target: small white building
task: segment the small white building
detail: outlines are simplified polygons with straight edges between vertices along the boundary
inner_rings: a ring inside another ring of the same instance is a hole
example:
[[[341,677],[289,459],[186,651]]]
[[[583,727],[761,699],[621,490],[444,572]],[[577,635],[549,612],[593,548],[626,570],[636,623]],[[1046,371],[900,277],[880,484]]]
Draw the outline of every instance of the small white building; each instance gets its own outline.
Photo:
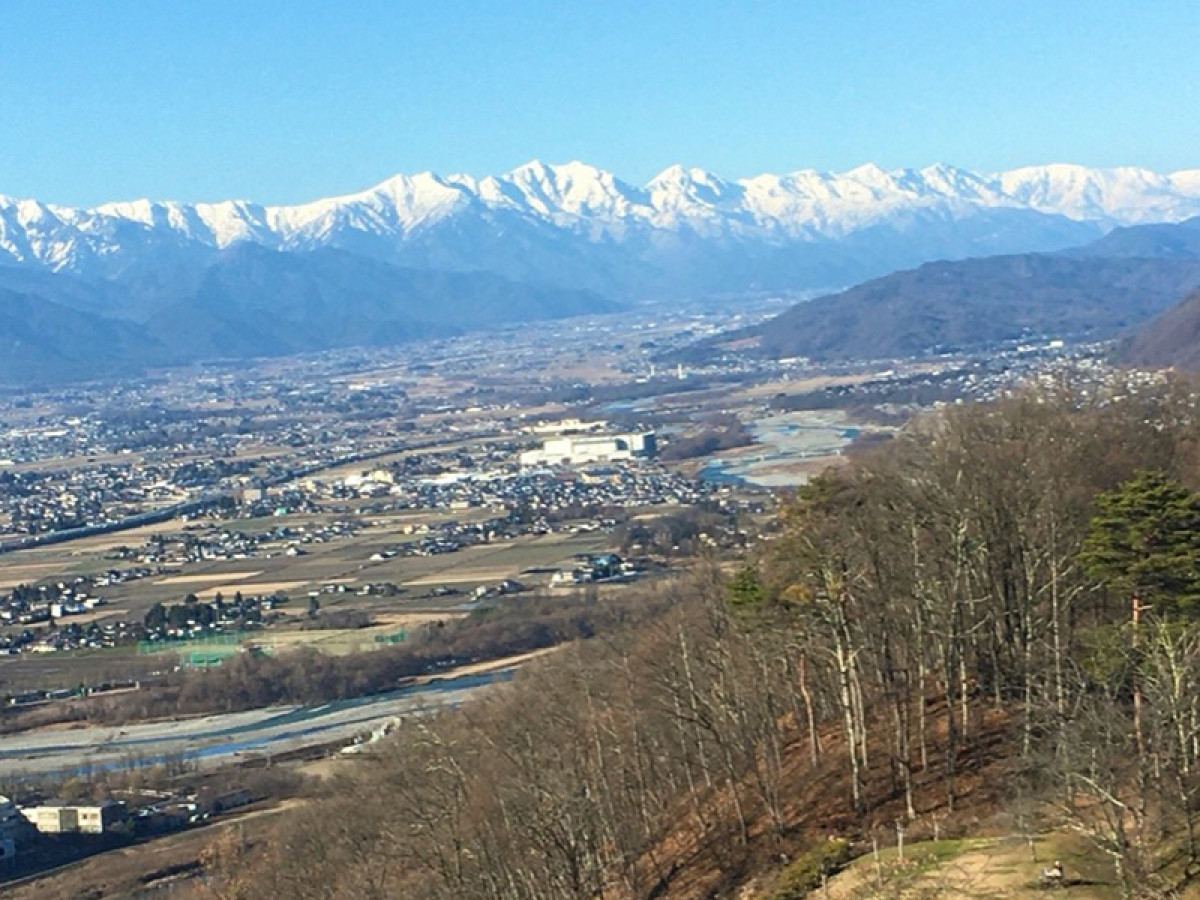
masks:
[[[50,834],[67,833],[104,834],[126,821],[126,810],[124,804],[114,800],[86,801],[51,800],[37,806],[23,807],[20,811],[39,832]]]

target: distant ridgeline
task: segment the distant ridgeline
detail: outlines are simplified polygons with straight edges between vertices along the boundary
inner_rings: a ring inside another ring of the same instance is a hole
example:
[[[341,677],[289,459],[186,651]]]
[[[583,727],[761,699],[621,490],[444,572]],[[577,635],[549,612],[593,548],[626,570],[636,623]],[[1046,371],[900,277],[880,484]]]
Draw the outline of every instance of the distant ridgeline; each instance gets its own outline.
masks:
[[[1051,254],[1025,254],[931,263],[869,281],[848,290],[801,303],[765,323],[705,340],[672,357],[696,361],[739,355],[773,358],[804,357],[823,361],[917,357],[964,350],[976,350],[1017,340],[1106,340],[1122,336],[1175,304],[1200,285],[1200,218],[1173,225],[1151,225],[1122,229],[1080,249]]]
[[[239,359],[424,339],[502,324],[618,310],[631,302],[673,302],[686,297],[801,292],[852,284],[926,262],[1079,247],[1124,224],[1166,230],[1110,235],[1083,256],[1131,260],[1124,273],[1079,267],[1046,276],[1080,283],[1080,293],[1051,297],[1043,284],[1009,316],[1004,297],[967,278],[962,296],[939,294],[918,309],[874,317],[877,294],[845,296],[849,311],[810,327],[784,321],[763,352],[837,356],[902,352],[1054,328],[1105,334],[1126,324],[1108,308],[1117,298],[1088,301],[1084,288],[1118,278],[1141,291],[1144,276],[1133,274],[1133,259],[1194,260],[1194,249],[1163,225],[1200,214],[1200,180],[1195,173],[1158,174],[1139,170],[1046,166],[983,175],[943,165],[890,172],[869,165],[841,174],[804,171],[729,181],[696,169],[672,167],[641,187],[579,162],[554,167],[535,162],[498,177],[401,175],[362,193],[286,208],[235,202],[191,205],[142,201],[75,210],[0,196],[0,383],[23,384],[116,375],[199,359]],[[1157,311],[1177,274],[1132,306],[1129,321]],[[913,298],[901,288],[898,306],[912,308]]]

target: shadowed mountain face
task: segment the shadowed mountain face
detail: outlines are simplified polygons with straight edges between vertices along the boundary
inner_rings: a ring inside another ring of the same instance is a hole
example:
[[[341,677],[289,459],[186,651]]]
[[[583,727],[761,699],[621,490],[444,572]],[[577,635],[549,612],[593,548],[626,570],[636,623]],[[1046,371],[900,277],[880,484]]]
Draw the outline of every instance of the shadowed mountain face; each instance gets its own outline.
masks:
[[[1067,253],[1081,257],[1177,259],[1200,259],[1200,216],[1175,224],[1163,223],[1119,228],[1091,244]]]
[[[212,358],[240,359],[355,346],[381,346],[500,324],[615,310],[618,304],[590,292],[522,285],[488,273],[449,273],[405,269],[335,250],[283,253],[252,245],[240,245],[201,261],[178,264],[168,272],[135,272],[119,281],[90,281],[63,275],[0,267],[0,297],[6,298],[0,340],[11,352],[0,364],[0,380],[6,383],[38,383],[133,372],[149,366]]]
[[[904,357],[980,347],[1021,338],[1107,339],[1119,336],[1172,306],[1200,284],[1200,218],[1173,225],[1148,225],[1121,229],[1085,247],[1056,254],[1028,254],[931,263],[869,281],[842,292],[802,303],[760,326],[707,340],[686,352],[693,359],[711,358],[736,344],[740,351],[772,358],[805,357],[821,360]]]
[[[1118,350],[1118,359],[1126,364],[1148,368],[1164,368],[1169,367],[1191,371],[1200,371],[1200,290],[1192,293],[1179,303],[1152,319],[1121,345]]]
[[[135,325],[70,308],[45,298],[0,287],[0,382],[12,384],[35,384],[133,373],[148,364],[162,363],[171,357],[163,346]]]
[[[331,249],[301,254],[283,253],[243,244],[226,253],[204,273],[190,294],[147,319],[147,330],[185,357],[202,357],[274,355],[351,346],[378,346],[494,325],[614,310],[616,305],[588,292],[519,285],[488,273],[448,273],[403,269]]]

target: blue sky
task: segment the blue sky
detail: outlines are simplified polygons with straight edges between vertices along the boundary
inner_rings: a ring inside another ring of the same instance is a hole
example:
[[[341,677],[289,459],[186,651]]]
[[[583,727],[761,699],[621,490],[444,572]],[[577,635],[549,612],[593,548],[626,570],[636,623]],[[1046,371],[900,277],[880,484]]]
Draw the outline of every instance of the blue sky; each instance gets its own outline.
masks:
[[[460,0],[320,2],[308,0],[86,2],[6,0],[0,4],[0,193],[82,205],[144,196],[193,200],[242,197],[275,204],[358,190],[399,171],[501,173],[535,157],[550,162],[583,159],[639,183],[676,161],[733,177],[806,168],[844,170],[870,160],[890,168],[942,161],[984,171],[1057,161],[1102,166],[1128,164],[1163,170],[1200,167],[1200,4],[1194,0],[1036,0],[860,0],[806,2]]]

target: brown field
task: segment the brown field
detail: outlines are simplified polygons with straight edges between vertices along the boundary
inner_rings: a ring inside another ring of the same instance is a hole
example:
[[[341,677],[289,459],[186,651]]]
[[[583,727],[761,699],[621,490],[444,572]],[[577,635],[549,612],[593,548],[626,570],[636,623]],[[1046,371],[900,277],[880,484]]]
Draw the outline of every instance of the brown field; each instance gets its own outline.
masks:
[[[178,575],[159,580],[153,583],[160,585],[185,585],[210,583],[214,581],[233,581],[247,579],[262,574],[262,570],[244,572],[232,572],[209,574]]]
[[[200,599],[211,599],[219,593],[226,594],[230,591],[240,590],[248,594],[269,594],[277,592],[288,592],[304,586],[312,582],[300,580],[301,581],[279,581],[259,583],[255,582],[236,582],[221,584],[196,592],[196,596]]]
[[[466,616],[466,612],[448,612],[444,613],[422,612],[417,613],[392,615],[387,622],[360,629],[271,630],[262,632],[244,641],[242,645],[284,651],[304,647],[314,648],[324,654],[336,656],[378,649],[381,645],[375,642],[376,636],[391,635],[402,629],[411,630],[427,623]]]
[[[129,613],[127,609],[121,607],[103,606],[86,613],[71,616],[67,621],[71,624],[78,624],[82,625],[110,618],[122,617]]]
[[[146,525],[127,530],[82,538],[60,545],[55,545],[31,551],[21,551],[34,553],[41,552],[54,556],[87,554],[106,551],[123,546],[135,547],[147,540],[151,535],[176,533],[193,524],[182,519],[173,519],[161,523]]]
[[[46,563],[42,564],[31,564],[6,567],[0,567],[0,589],[8,590],[19,585],[37,581],[43,578],[62,572],[62,564],[54,563]]]
[[[405,587],[418,587],[433,586],[450,583],[457,584],[499,582],[507,578],[511,573],[511,568],[460,568],[453,567],[436,573],[402,582]]]

